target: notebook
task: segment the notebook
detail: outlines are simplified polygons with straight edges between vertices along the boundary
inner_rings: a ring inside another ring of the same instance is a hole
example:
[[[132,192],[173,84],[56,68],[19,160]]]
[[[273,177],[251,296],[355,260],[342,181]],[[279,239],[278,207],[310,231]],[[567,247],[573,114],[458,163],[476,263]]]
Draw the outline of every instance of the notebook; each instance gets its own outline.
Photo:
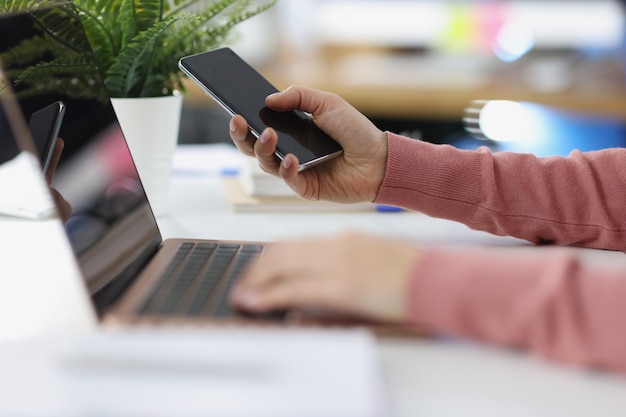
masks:
[[[228,294],[235,279],[249,261],[259,254],[266,245],[256,242],[171,239],[163,240],[97,67],[83,28],[76,18],[76,11],[72,5],[64,4],[30,13],[0,17],[0,54],[7,77],[11,80],[25,122],[35,110],[60,99],[66,106],[65,117],[59,135],[63,140],[65,147],[51,185],[72,208],[66,211],[58,204],[60,215],[96,311],[103,321],[130,323],[187,322],[191,323],[220,320],[252,320],[232,310],[228,301]],[[20,48],[27,43],[40,45],[42,55],[20,53]],[[283,321],[287,319],[283,311],[254,318]],[[64,25],[65,31],[57,31],[47,25],[51,22]],[[48,61],[46,65],[35,66],[42,57]]]

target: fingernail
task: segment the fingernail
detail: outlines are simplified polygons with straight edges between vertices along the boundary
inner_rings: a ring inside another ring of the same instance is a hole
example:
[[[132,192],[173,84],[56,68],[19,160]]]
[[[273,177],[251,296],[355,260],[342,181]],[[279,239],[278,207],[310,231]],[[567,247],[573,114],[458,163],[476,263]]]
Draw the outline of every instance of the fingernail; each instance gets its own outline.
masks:
[[[268,142],[270,138],[270,136],[268,131],[266,128],[261,134],[259,138],[259,141],[264,144]]]
[[[267,96],[267,99],[272,99],[280,95],[283,92],[275,92],[277,93],[273,93]]]
[[[291,167],[292,163],[291,158],[287,158],[283,160],[283,166],[285,169],[289,169]]]
[[[235,299],[237,303],[245,307],[253,307],[257,305],[259,301],[259,297],[257,291],[247,290],[245,291],[241,291],[235,294]]]
[[[237,130],[237,128],[234,122],[235,121],[231,119],[229,123],[229,130],[232,132],[236,132]]]

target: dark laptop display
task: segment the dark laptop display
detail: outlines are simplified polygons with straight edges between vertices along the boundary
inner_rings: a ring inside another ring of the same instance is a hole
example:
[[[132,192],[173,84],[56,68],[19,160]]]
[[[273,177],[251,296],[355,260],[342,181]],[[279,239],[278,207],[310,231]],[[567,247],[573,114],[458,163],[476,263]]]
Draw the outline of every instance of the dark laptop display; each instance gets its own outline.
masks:
[[[36,155],[36,150],[20,109],[9,83],[6,79],[2,69],[2,62],[0,62],[0,215],[26,219],[46,219],[56,216],[57,211],[54,202],[42,175],[40,162]]]
[[[11,87],[7,83],[2,72],[2,63],[0,60],[0,166],[15,159],[24,149],[28,149],[28,144],[23,142],[18,142],[21,136],[27,134],[27,129],[14,96]],[[31,153],[35,150],[31,148]]]
[[[262,249],[261,245],[230,242],[170,240],[163,242],[140,180],[83,30],[71,5],[63,5],[27,14],[5,16],[0,19],[0,54],[26,119],[35,111],[55,101],[64,101],[66,109],[60,134],[65,146],[52,185],[71,206],[71,212],[64,214],[66,230],[96,308],[101,314],[114,306],[124,316],[146,315],[155,316],[206,317],[218,314],[227,315],[231,313],[224,298],[230,284],[220,275],[225,271],[232,275],[240,269],[234,259],[240,256],[248,260]],[[194,251],[199,260],[188,266]],[[38,44],[38,53],[24,52]],[[218,274],[211,262],[222,268]],[[174,273],[177,278],[169,278],[164,273]]]
[[[59,7],[34,13],[5,17],[0,21],[1,56],[7,76],[15,82],[14,89],[26,120],[36,111],[60,99],[66,104],[66,112],[59,135],[66,145],[52,185],[71,206],[72,210],[65,222],[67,232],[80,264],[90,293],[95,294],[115,281],[120,285],[136,272],[142,263],[155,252],[161,240],[157,226],[152,216],[131,157],[81,26],[75,17],[72,7]],[[72,30],[60,30],[52,35],[43,23],[54,19],[58,27],[64,25]],[[32,44],[39,45],[35,50]]]

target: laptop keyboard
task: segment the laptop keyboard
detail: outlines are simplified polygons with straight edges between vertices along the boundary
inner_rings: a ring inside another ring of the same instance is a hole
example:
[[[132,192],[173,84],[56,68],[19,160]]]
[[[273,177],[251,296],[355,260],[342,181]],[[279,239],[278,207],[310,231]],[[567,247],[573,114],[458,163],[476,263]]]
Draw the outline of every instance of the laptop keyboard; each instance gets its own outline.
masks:
[[[254,244],[240,244],[204,242],[200,243],[185,242],[181,245],[169,266],[160,278],[157,284],[141,309],[140,314],[164,316],[227,317],[233,315],[228,296],[233,285],[247,264],[262,251],[263,246]]]

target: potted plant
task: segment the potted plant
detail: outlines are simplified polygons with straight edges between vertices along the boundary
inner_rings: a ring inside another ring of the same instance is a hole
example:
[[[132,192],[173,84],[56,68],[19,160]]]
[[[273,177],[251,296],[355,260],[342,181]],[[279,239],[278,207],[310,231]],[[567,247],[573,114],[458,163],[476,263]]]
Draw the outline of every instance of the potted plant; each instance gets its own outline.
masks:
[[[181,108],[184,76],[178,67],[179,58],[222,46],[230,41],[233,30],[238,24],[259,14],[273,6],[277,0],[258,1],[243,0],[75,0],[71,7],[53,8],[39,20],[43,36],[55,36],[64,49],[64,58],[53,61],[45,61],[45,51],[37,48],[50,42],[24,42],[1,56],[4,61],[12,60],[14,70],[9,76],[18,83],[35,88],[62,88],[65,94],[83,95],[90,94],[89,80],[83,79],[84,66],[97,66],[101,73],[148,195],[158,215],[165,212],[164,208],[171,163],[171,156],[177,143]],[[62,3],[57,0],[0,0],[0,13],[5,13],[44,8],[48,5]],[[78,43],[68,35],[67,24],[80,22],[87,36],[88,45]],[[32,57],[40,56],[41,60],[32,65]],[[14,65],[24,59],[25,66]],[[22,88],[25,95],[29,90]]]
[[[249,0],[75,0],[73,8],[63,9],[67,13],[75,13],[75,18],[81,22],[110,96],[115,98],[156,97],[171,95],[175,91],[185,91],[181,81],[183,77],[177,66],[180,57],[205,51],[228,43],[233,29],[240,23],[270,8],[277,0],[271,0],[261,3]],[[46,7],[51,4],[59,4],[59,0],[0,0],[0,14]],[[23,82],[36,72],[39,80],[48,73],[58,78],[63,71],[68,69],[65,62],[46,62],[42,60],[35,68],[31,68],[16,79]],[[62,38],[64,29],[59,24],[67,24],[67,19],[55,18],[55,13],[51,13],[48,18],[41,20],[41,26],[49,33]],[[11,53],[18,55],[32,55],[38,53],[36,44],[22,44]],[[77,54],[68,54],[68,60],[73,64],[86,52],[85,45],[73,45]]]

